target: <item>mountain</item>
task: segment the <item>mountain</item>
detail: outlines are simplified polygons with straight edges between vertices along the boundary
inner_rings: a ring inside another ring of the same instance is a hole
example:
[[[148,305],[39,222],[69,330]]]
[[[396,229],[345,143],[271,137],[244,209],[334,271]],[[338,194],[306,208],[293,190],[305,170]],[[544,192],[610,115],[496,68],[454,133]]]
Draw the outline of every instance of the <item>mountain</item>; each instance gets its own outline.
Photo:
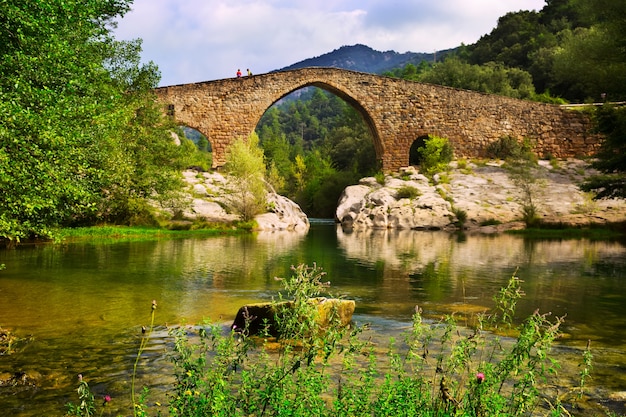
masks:
[[[410,52],[400,53],[393,51],[377,51],[365,45],[359,44],[351,46],[343,46],[331,52],[313,58],[309,58],[286,67],[280,69],[279,71],[297,69],[307,67],[332,67],[377,74],[396,68],[400,68],[409,63],[416,65],[423,61],[433,61],[456,49],[450,49],[433,53],[420,53]]]

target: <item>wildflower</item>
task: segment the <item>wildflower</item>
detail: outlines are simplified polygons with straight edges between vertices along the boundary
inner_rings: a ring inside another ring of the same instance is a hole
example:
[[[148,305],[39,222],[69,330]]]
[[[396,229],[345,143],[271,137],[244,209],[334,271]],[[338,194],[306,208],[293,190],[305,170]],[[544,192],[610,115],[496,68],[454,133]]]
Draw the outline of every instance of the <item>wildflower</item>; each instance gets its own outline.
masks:
[[[476,375],[476,379],[478,383],[479,384],[480,384],[485,380],[485,376],[484,373],[480,372],[479,371]]]
[[[152,310],[156,310],[157,306],[156,300],[152,300]]]
[[[111,399],[110,395],[104,395],[103,400],[103,406],[106,406],[111,400]]]

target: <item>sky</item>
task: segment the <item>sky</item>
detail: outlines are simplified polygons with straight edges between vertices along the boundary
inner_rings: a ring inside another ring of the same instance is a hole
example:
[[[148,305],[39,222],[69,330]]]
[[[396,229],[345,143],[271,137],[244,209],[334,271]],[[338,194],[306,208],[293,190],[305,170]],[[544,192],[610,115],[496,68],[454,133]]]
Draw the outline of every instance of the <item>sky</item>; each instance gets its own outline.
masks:
[[[142,39],[142,61],[153,61],[161,71],[161,86],[189,83],[234,77],[238,68],[245,73],[248,68],[255,74],[273,71],[306,59],[322,55],[346,45],[364,44],[378,51],[415,52],[432,52],[474,43],[482,36],[491,32],[500,17],[511,11],[528,10],[542,10],[546,0],[134,0],[131,11],[118,21],[114,34],[117,40]]]

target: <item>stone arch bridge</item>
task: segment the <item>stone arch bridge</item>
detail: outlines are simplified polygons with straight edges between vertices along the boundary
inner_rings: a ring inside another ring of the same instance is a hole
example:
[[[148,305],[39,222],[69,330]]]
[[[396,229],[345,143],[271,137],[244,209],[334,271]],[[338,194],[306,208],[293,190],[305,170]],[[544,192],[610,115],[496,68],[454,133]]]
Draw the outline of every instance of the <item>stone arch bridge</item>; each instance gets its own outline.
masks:
[[[532,139],[536,154],[541,156],[568,157],[590,155],[598,149],[599,138],[589,132],[590,122],[582,112],[570,110],[557,106],[521,100],[335,68],[306,68],[258,75],[162,87],[155,90],[159,100],[165,105],[168,113],[180,124],[196,129],[209,139],[213,152],[213,168],[224,165],[227,148],[237,137],[246,137],[253,132],[264,112],[278,100],[296,90],[309,86],[315,86],[331,92],[345,100],[360,112],[372,132],[376,154],[385,172],[394,171],[409,164],[409,150],[415,140],[429,134],[448,138],[453,146],[456,157],[479,157],[485,155],[486,145],[504,136]]]

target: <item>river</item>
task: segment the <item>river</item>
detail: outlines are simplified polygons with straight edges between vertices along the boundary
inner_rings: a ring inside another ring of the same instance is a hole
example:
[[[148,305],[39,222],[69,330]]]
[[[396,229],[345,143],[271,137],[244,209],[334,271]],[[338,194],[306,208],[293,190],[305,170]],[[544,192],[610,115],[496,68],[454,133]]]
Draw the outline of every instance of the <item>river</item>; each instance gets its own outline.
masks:
[[[356,300],[355,322],[371,322],[373,331],[386,336],[406,327],[417,304],[422,308],[426,317],[436,318],[446,313],[470,314],[493,305],[492,297],[515,272],[522,281],[526,296],[519,302],[518,315],[521,319],[537,309],[559,316],[567,315],[558,349],[564,356],[579,354],[590,339],[595,361],[590,387],[592,402],[621,412],[623,404],[605,400],[613,393],[626,391],[626,245],[616,241],[564,240],[532,240],[506,234],[493,236],[477,235],[461,236],[440,232],[393,231],[343,232],[341,228],[327,222],[314,222],[308,233],[262,233],[254,235],[175,239],[134,242],[24,245],[0,252],[0,263],[7,266],[0,274],[0,327],[32,339],[16,354],[0,356],[0,381],[22,371],[33,384],[0,388],[0,409],[4,415],[18,416],[63,415],[67,401],[76,401],[76,375],[82,373],[97,395],[110,394],[118,404],[128,403],[129,381],[141,336],[141,326],[149,325],[151,300],[157,300],[156,329],[137,374],[139,383],[164,392],[173,378],[168,374],[171,343],[166,329],[182,323],[195,324],[206,318],[225,325],[231,322],[238,308],[245,303],[270,300],[281,288],[275,277],[288,276],[291,265],[316,264],[326,272],[333,293]]]

